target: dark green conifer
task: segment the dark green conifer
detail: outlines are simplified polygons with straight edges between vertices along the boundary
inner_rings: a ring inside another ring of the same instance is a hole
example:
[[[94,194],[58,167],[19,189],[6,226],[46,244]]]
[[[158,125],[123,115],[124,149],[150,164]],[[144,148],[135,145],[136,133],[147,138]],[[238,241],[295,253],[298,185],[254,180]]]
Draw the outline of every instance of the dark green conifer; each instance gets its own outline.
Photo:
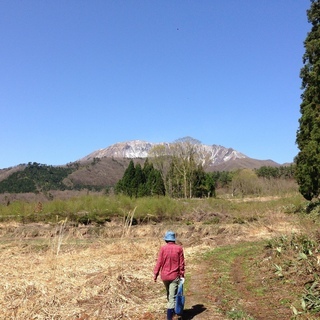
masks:
[[[297,132],[296,141],[298,147],[300,151],[295,159],[296,165],[296,178],[299,185],[299,189],[301,193],[308,201],[318,197],[320,192],[320,0],[312,0],[310,9],[307,11],[308,21],[312,25],[311,30],[308,34],[304,42],[305,52],[303,56],[303,66],[300,73],[302,81],[302,90],[303,88],[302,101],[300,108],[301,116],[299,120],[299,128]]]

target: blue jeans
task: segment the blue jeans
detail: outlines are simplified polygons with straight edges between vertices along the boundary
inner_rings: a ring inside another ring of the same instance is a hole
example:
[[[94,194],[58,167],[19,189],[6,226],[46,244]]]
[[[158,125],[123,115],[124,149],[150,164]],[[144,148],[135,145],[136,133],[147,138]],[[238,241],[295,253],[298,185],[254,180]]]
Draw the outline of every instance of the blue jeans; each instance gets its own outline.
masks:
[[[175,302],[178,286],[179,282],[179,278],[174,279],[176,280],[168,281],[163,281],[164,284],[166,289],[168,303],[167,304],[167,309],[174,309],[175,307]]]

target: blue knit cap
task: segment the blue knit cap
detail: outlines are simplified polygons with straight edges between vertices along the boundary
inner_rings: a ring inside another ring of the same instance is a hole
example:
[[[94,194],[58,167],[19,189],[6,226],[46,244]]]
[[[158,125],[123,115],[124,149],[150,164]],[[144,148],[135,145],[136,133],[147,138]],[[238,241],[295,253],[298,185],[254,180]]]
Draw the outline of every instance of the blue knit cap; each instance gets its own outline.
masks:
[[[167,231],[164,238],[165,241],[171,241],[175,242],[176,241],[175,234],[173,231]]]

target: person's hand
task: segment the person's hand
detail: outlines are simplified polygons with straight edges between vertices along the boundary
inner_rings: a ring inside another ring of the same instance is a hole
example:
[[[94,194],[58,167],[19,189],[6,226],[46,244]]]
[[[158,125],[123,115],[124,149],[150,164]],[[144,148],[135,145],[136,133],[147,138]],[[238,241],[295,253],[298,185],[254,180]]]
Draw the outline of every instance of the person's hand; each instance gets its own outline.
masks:
[[[154,281],[155,282],[157,282],[157,278],[155,276]]]

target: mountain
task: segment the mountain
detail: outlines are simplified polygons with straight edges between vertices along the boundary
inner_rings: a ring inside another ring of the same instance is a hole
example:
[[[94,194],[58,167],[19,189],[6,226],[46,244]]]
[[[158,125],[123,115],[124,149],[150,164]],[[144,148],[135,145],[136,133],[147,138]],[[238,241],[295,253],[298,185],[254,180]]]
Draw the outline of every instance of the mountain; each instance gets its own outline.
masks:
[[[240,152],[231,148],[227,148],[219,145],[207,145],[198,143],[194,145],[198,154],[199,154],[202,159],[203,163],[206,162],[206,167],[207,171],[226,171],[244,168],[251,168],[249,169],[259,168],[263,166],[273,166],[277,167],[281,165],[271,160],[260,160],[251,158]],[[80,162],[87,161],[91,161],[96,158],[102,159],[103,158],[139,159],[147,158],[151,149],[158,145],[163,145],[169,148],[170,144],[166,142],[158,143],[137,140],[123,142],[117,143],[110,146],[93,152],[79,160]]]
[[[151,149],[158,145],[163,145],[169,147],[171,143],[154,143],[138,140],[131,140],[133,141],[122,142],[114,144],[106,148],[98,150],[93,152],[78,161],[89,161],[95,158],[128,158],[132,159],[143,158],[147,158]],[[240,159],[251,159],[245,155],[231,148],[226,148],[222,146],[218,145],[214,145],[194,144],[195,150],[202,160],[204,162],[208,163],[210,167],[225,163],[233,160]]]
[[[113,158],[147,158],[150,150],[157,144],[139,140],[131,140],[133,141],[122,142],[114,144],[106,148],[100,149],[91,153],[80,160],[80,161],[84,161],[91,160],[94,158],[102,158],[106,157]],[[166,143],[160,143],[163,145],[169,145]]]
[[[92,188],[99,190],[110,186],[114,186],[122,177],[131,160],[133,160],[135,164],[139,163],[143,165],[151,149],[158,145],[163,145],[169,147],[171,143],[154,143],[137,140],[117,143],[106,148],[95,151],[75,162],[59,166],[58,167],[66,170],[70,168],[72,172],[67,175],[61,182],[69,190],[77,190],[84,187]],[[272,166],[277,167],[281,165],[271,160],[261,160],[253,159],[236,150],[218,145],[205,145],[197,142],[194,146],[204,165],[204,169],[208,172],[217,171],[228,171],[245,168],[253,169],[265,166]],[[0,169],[0,182],[4,181],[15,175],[20,171],[23,171],[29,166],[25,165],[18,166],[5,169]],[[35,185],[39,185],[39,181],[34,180]],[[5,193],[0,196],[1,203],[1,196],[5,197]]]
[[[170,143],[154,143],[138,140],[133,140],[124,142],[117,143],[105,148],[97,150],[79,160],[83,170],[78,170],[71,174],[69,177],[73,184],[77,183],[81,183],[89,185],[114,185],[123,175],[131,159],[136,163],[143,165],[145,160],[149,155],[150,150],[157,145],[162,145],[169,148]],[[205,164],[204,169],[209,172],[216,171],[229,171],[246,168],[251,169],[257,169],[263,166],[279,167],[281,165],[271,160],[260,160],[251,158],[242,153],[231,148],[227,148],[219,145],[206,145],[198,143],[194,145],[197,153]]]

